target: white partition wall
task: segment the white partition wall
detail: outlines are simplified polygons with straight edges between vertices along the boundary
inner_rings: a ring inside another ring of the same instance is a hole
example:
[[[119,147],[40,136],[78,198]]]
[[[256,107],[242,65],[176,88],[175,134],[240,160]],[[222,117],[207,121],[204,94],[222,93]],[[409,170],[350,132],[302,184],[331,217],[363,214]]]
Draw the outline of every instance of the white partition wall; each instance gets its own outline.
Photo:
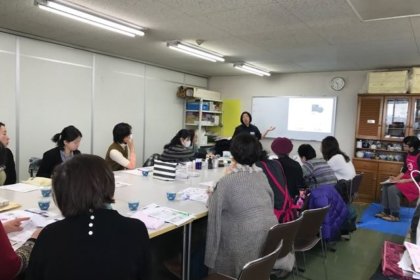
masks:
[[[146,66],[146,71],[145,92],[146,90],[145,117],[145,135],[155,135],[159,137],[146,137],[145,144],[145,156],[146,158],[155,153],[162,153],[164,145],[169,142],[179,129],[183,128],[183,99],[176,97],[176,94],[167,95],[166,92],[176,92],[179,86],[183,84],[184,76],[180,73],[150,66]]]
[[[144,72],[145,66],[142,64],[109,57],[101,55],[95,55],[95,72],[93,114],[93,132],[94,138],[93,153],[105,157],[108,146],[113,142],[112,130],[115,124],[122,122],[128,123],[132,126],[138,164],[141,164],[143,156],[144,134]]]
[[[92,62],[92,55],[78,50],[26,39],[20,39],[20,60],[19,131],[19,173],[21,178],[27,176],[28,161],[31,156],[41,157],[43,152],[55,146],[51,139],[54,134],[59,132],[68,125],[74,125],[82,132],[83,138],[79,149],[84,153],[91,153],[90,147],[91,139],[91,120]]]
[[[115,58],[46,42],[0,33],[0,122],[6,123],[11,140],[9,146],[15,155],[16,164],[19,180],[28,179],[28,163],[30,156],[41,157],[43,153],[56,145],[50,140],[54,134],[59,132],[66,126],[72,124],[81,130],[83,137],[80,148],[83,153],[92,153],[104,157],[107,148],[112,141],[112,127],[119,122],[126,122],[132,125],[139,167],[143,162],[145,157],[156,152],[160,153],[164,144],[168,142],[177,130],[182,128],[183,100],[176,97],[177,88],[182,85],[207,87],[207,78],[198,77],[122,59]]]
[[[15,100],[16,70],[16,56],[15,52],[16,48],[16,37],[6,34],[0,33],[0,121],[6,124],[11,141],[9,147],[16,155],[16,147],[15,143],[16,135],[16,104]]]

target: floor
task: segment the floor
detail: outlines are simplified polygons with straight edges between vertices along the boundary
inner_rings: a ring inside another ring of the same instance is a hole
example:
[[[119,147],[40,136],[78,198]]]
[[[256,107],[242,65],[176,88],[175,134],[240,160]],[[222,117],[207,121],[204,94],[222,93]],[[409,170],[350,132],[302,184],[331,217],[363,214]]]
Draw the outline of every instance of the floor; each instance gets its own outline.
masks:
[[[368,280],[375,272],[380,264],[382,247],[385,240],[390,240],[399,243],[403,242],[403,238],[399,236],[385,234],[381,233],[362,229],[357,229],[351,236],[351,240],[337,242],[335,252],[328,251],[326,261],[328,280]],[[306,271],[300,274],[299,279],[308,279],[317,280],[326,279],[323,264],[323,260],[321,251],[321,247],[314,249],[313,253],[305,254],[306,264]],[[355,206],[358,213],[359,218],[367,204],[356,204]],[[302,258],[298,258],[299,264],[302,264]],[[284,279],[293,279],[292,275]]]
[[[336,242],[336,252],[328,251],[326,261],[328,278],[325,278],[325,274],[323,264],[323,260],[320,246],[315,248],[310,252],[305,254],[306,266],[306,270],[304,273],[300,272],[299,278],[295,278],[291,275],[283,279],[304,279],[321,280],[325,279],[332,280],[369,280],[378,268],[381,260],[381,253],[383,244],[385,240],[389,240],[399,243],[403,243],[403,238],[399,236],[385,234],[381,233],[362,229],[357,229],[351,236],[351,240]],[[171,280],[179,279],[170,274],[168,270],[162,267],[159,275],[154,279]],[[354,204],[359,217],[368,204]],[[298,256],[299,265],[302,266],[302,258]],[[274,276],[271,280],[277,279]]]

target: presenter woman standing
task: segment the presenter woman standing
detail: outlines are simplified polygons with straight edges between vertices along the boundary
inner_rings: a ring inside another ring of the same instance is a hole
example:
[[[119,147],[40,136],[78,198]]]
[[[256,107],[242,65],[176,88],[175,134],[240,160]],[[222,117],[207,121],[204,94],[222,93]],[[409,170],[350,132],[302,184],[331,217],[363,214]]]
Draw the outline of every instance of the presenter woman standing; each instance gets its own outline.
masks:
[[[251,124],[252,120],[252,117],[250,113],[246,111],[243,111],[240,118],[241,125],[237,126],[232,137],[233,138],[238,135],[241,134],[249,134],[254,136],[259,140],[264,139],[269,132],[274,130],[276,128],[272,126],[270,126],[262,135],[259,130],[255,125]]]

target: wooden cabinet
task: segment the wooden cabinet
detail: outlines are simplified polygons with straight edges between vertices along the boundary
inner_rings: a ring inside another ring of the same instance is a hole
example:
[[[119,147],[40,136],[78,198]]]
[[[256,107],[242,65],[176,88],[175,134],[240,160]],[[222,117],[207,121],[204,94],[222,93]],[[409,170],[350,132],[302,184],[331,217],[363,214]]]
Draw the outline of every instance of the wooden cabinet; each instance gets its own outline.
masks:
[[[413,135],[420,135],[420,94],[388,95],[359,94],[358,98],[358,114],[355,137],[355,143],[354,164],[357,172],[361,172],[365,173],[361,185],[358,199],[365,202],[380,201],[381,197],[380,186],[380,182],[385,181],[388,177],[398,175],[403,165],[403,157],[405,153],[403,149],[402,141],[406,136]]]
[[[359,173],[362,172],[364,173],[358,194],[357,201],[365,202],[380,201],[381,199],[380,182],[382,182],[389,178],[389,176],[393,176],[398,175],[403,164],[399,162],[387,162],[378,160],[362,159],[353,159],[353,163],[357,172]]]

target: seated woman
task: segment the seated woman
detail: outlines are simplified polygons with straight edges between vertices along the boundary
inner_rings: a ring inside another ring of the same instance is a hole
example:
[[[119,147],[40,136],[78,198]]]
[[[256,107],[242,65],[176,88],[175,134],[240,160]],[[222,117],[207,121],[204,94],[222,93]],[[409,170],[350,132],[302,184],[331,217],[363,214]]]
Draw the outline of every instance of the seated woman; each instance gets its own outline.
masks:
[[[316,158],[316,153],[312,146],[308,144],[301,144],[298,149],[298,154],[303,164],[302,165],[303,176],[306,184],[310,189],[315,188],[322,185],[334,185],[338,182],[334,172],[328,164],[324,159]]]
[[[205,256],[205,264],[214,272],[225,274],[233,277],[237,277],[245,263],[258,258],[270,227],[278,223],[277,218],[273,213],[274,199],[273,193],[266,177],[260,168],[255,165],[260,155],[261,151],[257,138],[249,134],[241,134],[232,139],[231,152],[233,159],[232,165],[228,169],[228,174],[221,178],[209,199],[208,206],[207,238]]]
[[[113,138],[114,142],[110,145],[107,151],[105,158],[106,161],[113,171],[128,169],[134,169],[136,166],[136,157],[133,139],[132,136],[132,128],[129,124],[125,123],[120,123],[115,125],[113,129]]]
[[[356,174],[355,168],[350,159],[345,153],[340,150],[338,142],[336,138],[332,136],[328,136],[322,140],[321,145],[321,150],[323,157],[334,172],[334,173],[338,180],[349,180],[353,179]]]
[[[64,128],[61,133],[58,133],[53,136],[52,141],[56,143],[57,147],[47,151],[43,155],[42,161],[37,173],[36,177],[42,177],[51,178],[52,172],[55,167],[60,164],[70,159],[74,156],[80,154],[78,148],[80,144],[82,136],[81,132],[74,126],[70,125],[70,126]]]
[[[278,156],[278,160],[282,165],[287,182],[287,186],[290,196],[294,198],[299,195],[299,190],[306,188],[305,183],[303,179],[303,175],[302,168],[298,162],[290,158],[289,155],[293,148],[292,142],[287,138],[278,137],[274,140],[271,145],[272,151]]]
[[[114,201],[115,181],[113,172],[102,158],[92,155],[80,155],[60,165],[56,168],[52,177],[52,187],[56,204],[65,218],[60,221],[50,224],[43,229],[33,249],[26,275],[26,280],[39,279],[103,279],[148,279],[150,255],[149,236],[143,221],[122,216],[116,211],[111,209],[111,205]]]
[[[287,187],[287,181],[281,164],[276,160],[269,160],[266,152],[262,151],[260,158],[260,160],[256,162],[256,166],[260,167],[263,171],[267,178],[274,195],[274,213],[278,219],[279,223],[289,222],[295,219],[297,215],[296,211],[293,208],[293,200],[289,194]]]
[[[172,162],[183,162],[190,161],[194,159],[194,152],[191,146],[191,134],[189,130],[185,129],[180,129],[177,133],[168,144],[165,145],[163,152],[159,160],[165,161]]]
[[[5,280],[9,280],[14,279],[25,271],[27,267],[32,249],[41,229],[37,229],[27,241],[20,247],[15,251],[14,251],[7,235],[8,233],[22,231],[21,222],[30,219],[28,218],[15,218],[15,219],[2,223],[0,221],[0,268],[0,279]]]
[[[7,176],[5,171],[6,167],[5,165],[6,159],[6,149],[4,145],[0,142],[0,186],[4,185],[4,184],[6,180],[6,176]]]
[[[419,193],[418,189],[412,180],[410,175],[412,170],[419,170],[420,164],[420,151],[418,150],[420,146],[420,140],[416,137],[412,137],[403,141],[404,147],[408,150],[401,173],[396,176],[391,176],[389,179],[389,184],[384,184],[382,187],[382,194],[381,203],[383,207],[383,211],[375,215],[375,216],[388,221],[398,222],[400,219],[400,199],[403,194],[410,203],[419,197]],[[420,175],[416,175],[415,180],[420,182]]]

